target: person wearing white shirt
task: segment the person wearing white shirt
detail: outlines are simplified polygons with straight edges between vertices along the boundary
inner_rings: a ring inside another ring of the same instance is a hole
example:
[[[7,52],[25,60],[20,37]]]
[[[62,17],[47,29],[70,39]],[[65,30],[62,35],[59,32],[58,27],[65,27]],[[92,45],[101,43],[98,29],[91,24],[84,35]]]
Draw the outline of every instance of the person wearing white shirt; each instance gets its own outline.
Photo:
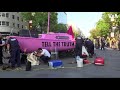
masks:
[[[36,56],[40,57],[41,60],[46,64],[47,64],[51,57],[51,55],[48,50],[40,48],[38,48]]]

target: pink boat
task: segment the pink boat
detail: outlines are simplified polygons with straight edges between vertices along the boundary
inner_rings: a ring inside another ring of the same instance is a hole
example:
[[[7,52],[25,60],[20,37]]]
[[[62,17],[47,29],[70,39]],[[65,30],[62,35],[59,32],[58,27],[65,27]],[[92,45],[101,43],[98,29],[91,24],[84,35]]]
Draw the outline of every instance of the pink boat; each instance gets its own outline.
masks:
[[[74,49],[75,45],[75,39],[71,37],[73,36],[66,33],[50,33],[48,34],[39,34],[39,38],[27,37],[15,36],[11,36],[9,37],[13,37],[17,39],[19,43],[21,50],[21,51],[25,51],[23,50],[26,49],[28,50],[25,52],[29,53],[34,51],[38,49],[38,48],[42,48],[46,49],[50,51],[56,51],[54,50],[60,51]]]
[[[14,36],[10,36],[8,37],[13,37],[17,39],[18,40],[22,53],[26,48],[26,52],[29,53],[34,51],[38,49],[39,48],[48,49],[46,50],[53,51],[59,51],[70,50],[75,48],[75,41],[74,34],[72,30],[72,26],[70,26],[70,27],[67,32],[68,33],[55,33],[43,34],[39,34],[38,38],[30,37]]]

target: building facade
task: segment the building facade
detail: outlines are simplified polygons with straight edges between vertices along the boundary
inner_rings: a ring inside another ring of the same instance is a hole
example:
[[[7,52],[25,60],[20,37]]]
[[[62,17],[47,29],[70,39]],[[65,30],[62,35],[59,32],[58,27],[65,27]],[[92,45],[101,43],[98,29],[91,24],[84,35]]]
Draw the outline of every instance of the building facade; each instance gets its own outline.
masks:
[[[27,29],[29,26],[27,22],[23,21],[23,18],[22,20],[20,12],[0,12],[0,33],[3,33],[1,34],[6,36],[11,34],[12,33],[18,34],[19,30],[23,29]],[[68,25],[67,24],[67,14],[64,12],[57,12],[58,14],[57,19],[58,17],[58,25],[60,23]]]
[[[8,34],[13,33],[18,34],[19,30],[24,29],[28,26],[26,22],[24,22],[20,15],[20,12],[0,12],[0,33],[2,33],[4,35],[10,35]]]

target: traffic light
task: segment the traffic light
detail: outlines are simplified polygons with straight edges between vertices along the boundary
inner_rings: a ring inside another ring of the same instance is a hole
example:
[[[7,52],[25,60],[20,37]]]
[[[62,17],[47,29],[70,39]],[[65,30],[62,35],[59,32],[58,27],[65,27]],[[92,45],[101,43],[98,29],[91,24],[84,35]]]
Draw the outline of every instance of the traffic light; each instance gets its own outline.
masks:
[[[32,20],[30,20],[29,23],[29,28],[31,31],[32,27]]]
[[[113,26],[116,26],[116,23],[113,23]]]

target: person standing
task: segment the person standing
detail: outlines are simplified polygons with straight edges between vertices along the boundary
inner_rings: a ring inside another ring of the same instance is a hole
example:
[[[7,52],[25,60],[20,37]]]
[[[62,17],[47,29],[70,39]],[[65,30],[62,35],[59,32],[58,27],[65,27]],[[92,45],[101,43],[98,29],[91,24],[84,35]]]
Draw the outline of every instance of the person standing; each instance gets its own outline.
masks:
[[[84,42],[85,41],[81,38],[83,37],[77,37],[76,41],[75,50],[75,56],[79,56],[82,57],[82,46]]]
[[[17,63],[17,67],[20,67],[21,66],[20,55],[20,48],[18,40],[12,37],[10,37],[7,42],[7,49],[10,53],[11,58],[10,56],[11,69],[14,69],[15,67],[16,62]]]
[[[78,55],[81,59],[82,57],[82,47],[84,43],[84,41],[82,37],[78,36],[76,39],[75,50],[74,48],[75,57],[75,59]],[[71,64],[76,63],[77,63],[76,60],[76,58],[75,61],[72,61]]]
[[[101,39],[101,50],[105,50],[105,47],[104,49],[105,45],[105,38],[103,36]]]
[[[100,46],[99,38],[96,39],[97,45],[97,50],[98,48],[99,50]]]
[[[89,52],[89,57],[92,58],[94,54],[94,44],[91,40],[87,38],[85,42],[85,46],[87,49],[88,54]]]
[[[3,65],[3,58],[2,60],[3,56],[3,49],[2,51],[4,44],[2,40],[2,35],[0,33],[0,65]]]

